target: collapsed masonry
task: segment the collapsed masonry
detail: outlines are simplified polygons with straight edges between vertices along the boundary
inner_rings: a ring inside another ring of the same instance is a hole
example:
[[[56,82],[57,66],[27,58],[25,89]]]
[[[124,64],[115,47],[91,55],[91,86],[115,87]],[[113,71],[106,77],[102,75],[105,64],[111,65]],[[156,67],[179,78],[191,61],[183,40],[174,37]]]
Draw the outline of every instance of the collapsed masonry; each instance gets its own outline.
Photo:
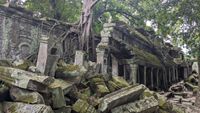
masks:
[[[102,64],[102,73],[111,73],[112,75],[116,75],[124,77],[127,80],[134,84],[137,83],[141,83],[146,85],[152,89],[167,89],[171,84],[186,78],[191,72],[191,66],[187,64],[184,60],[183,55],[180,48],[174,47],[167,43],[163,43],[163,41],[154,35],[153,32],[142,30],[144,29],[137,29],[131,28],[123,24],[109,24],[105,24],[103,29],[101,33],[101,40],[95,38],[96,51],[97,55],[95,55],[97,63]],[[55,21],[47,21],[45,20],[32,18],[33,13],[18,10],[1,6],[0,9],[0,47],[0,59],[21,59],[30,58],[31,60],[36,59],[41,37],[45,35],[49,38],[48,43],[47,70],[49,70],[44,73],[50,75],[50,70],[54,64],[53,63],[61,57],[70,63],[74,62],[75,55],[78,48],[78,38],[76,33],[67,34],[66,32],[71,29],[71,25],[64,25]],[[83,54],[79,52],[78,53]]]
[[[183,56],[180,50],[170,45],[166,45],[157,39],[148,32],[141,29],[134,29],[122,24],[116,24],[110,23],[104,25],[104,29],[101,33],[101,40],[96,39],[96,63],[85,60],[84,52],[80,51],[76,51],[78,47],[78,41],[76,32],[70,34],[65,33],[71,29],[71,25],[65,25],[55,21],[50,21],[35,19],[27,12],[27,14],[12,8],[8,8],[0,6],[0,57],[0,72],[0,79],[2,82],[2,92],[0,95],[8,96],[2,102],[2,108],[4,112],[15,112],[19,113],[24,112],[29,108],[36,113],[42,112],[47,113],[58,112],[56,113],[64,112],[68,113],[72,112],[83,113],[110,112],[115,113],[121,112],[140,113],[162,111],[172,113],[176,108],[172,105],[167,105],[169,104],[163,96],[148,90],[148,88],[153,89],[166,89],[171,84],[187,77],[188,73],[190,72],[189,68],[184,61]],[[66,64],[65,61],[74,62],[74,64]],[[145,84],[147,87],[143,85],[135,85],[136,83]],[[124,80],[118,76],[125,78],[130,84]]]
[[[153,34],[152,32],[141,29],[136,29],[129,27],[124,24],[116,23],[118,24],[114,24],[104,24],[104,28],[101,33],[102,38],[100,42],[97,47],[97,62],[103,64],[102,71],[104,73],[111,73],[114,75],[118,75],[123,77],[127,80],[135,84],[136,83],[144,84],[148,87],[152,89],[166,89],[172,84],[181,80],[185,79],[191,72],[191,66],[186,63],[180,48],[174,47],[170,43],[165,43],[160,39]]]

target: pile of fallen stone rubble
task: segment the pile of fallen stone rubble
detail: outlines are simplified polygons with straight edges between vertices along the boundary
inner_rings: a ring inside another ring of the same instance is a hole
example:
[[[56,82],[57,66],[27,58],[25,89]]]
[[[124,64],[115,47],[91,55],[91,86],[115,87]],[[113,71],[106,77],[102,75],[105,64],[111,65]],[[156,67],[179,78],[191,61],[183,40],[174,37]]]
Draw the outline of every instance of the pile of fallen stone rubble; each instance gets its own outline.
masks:
[[[175,102],[181,103],[194,105],[196,96],[198,91],[198,74],[196,73],[192,73],[188,78],[180,82],[173,85],[169,88],[169,92],[165,94],[169,95],[166,97],[169,97],[170,101]]]
[[[80,66],[67,64],[63,61],[59,60],[57,64],[57,68],[55,72],[55,77],[45,76],[39,73],[32,63],[27,61],[23,61],[20,63],[12,63],[3,59],[0,63],[0,82],[1,80],[0,95],[1,104],[0,108],[1,112],[10,113],[77,113],[148,113],[184,113],[184,111],[176,106],[168,102],[166,97],[159,94],[155,92],[151,91],[143,85],[132,85],[128,84],[125,80],[120,77],[116,76],[110,76],[106,74],[99,74],[100,65],[96,65],[91,63],[84,67]]]

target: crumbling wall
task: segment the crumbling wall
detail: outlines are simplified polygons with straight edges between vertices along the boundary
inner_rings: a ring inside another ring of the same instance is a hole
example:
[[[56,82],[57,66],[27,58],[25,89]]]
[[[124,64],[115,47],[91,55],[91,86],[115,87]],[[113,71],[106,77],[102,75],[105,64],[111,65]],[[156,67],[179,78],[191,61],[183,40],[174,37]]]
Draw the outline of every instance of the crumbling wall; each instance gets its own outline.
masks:
[[[97,53],[97,58],[97,62],[102,64],[102,72],[106,72],[111,73],[114,75],[122,76],[128,81],[133,84],[137,83],[144,84],[151,89],[156,89],[154,90],[163,89],[167,89],[170,85],[187,77],[189,73],[188,68],[182,64],[185,64],[184,58],[181,58],[181,50],[178,49],[172,46],[165,45],[159,38],[156,43],[152,42],[158,38],[152,37],[153,35],[149,34],[148,31],[133,28],[123,24],[114,23],[104,23],[104,28],[101,33],[101,37],[102,37],[101,41],[97,47],[97,50],[101,50],[104,54],[102,55]],[[182,61],[180,63],[174,60],[178,58]],[[173,51],[177,54],[175,55],[169,51]],[[181,71],[179,67],[184,68]]]
[[[55,27],[55,22],[48,22],[33,18],[33,17],[25,12],[11,8],[0,6],[0,59],[15,59],[18,57],[23,59],[37,52],[39,44],[39,40],[42,34],[47,35],[49,38],[49,47],[51,47],[55,44],[59,51],[60,56],[62,53],[62,45],[58,40],[62,37],[61,34],[63,34],[69,27],[67,26],[64,30],[63,28],[59,26]],[[55,42],[59,42],[56,45]]]

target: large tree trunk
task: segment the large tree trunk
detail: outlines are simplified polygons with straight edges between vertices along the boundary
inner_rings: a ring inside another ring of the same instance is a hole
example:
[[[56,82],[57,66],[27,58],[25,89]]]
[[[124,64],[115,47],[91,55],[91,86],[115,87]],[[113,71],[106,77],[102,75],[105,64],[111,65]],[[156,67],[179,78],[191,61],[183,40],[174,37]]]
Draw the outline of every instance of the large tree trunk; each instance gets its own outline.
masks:
[[[90,0],[83,0],[83,5],[82,14],[80,20],[80,24],[79,24],[81,31],[81,35],[79,39],[79,49],[84,50],[84,49],[87,50],[88,53],[89,45],[89,41],[91,37],[90,38],[91,29],[93,15],[92,14],[92,10],[93,6],[100,0],[94,0],[96,1]]]
[[[199,69],[198,74],[199,78],[198,87],[199,87],[196,99],[195,105],[200,108],[200,73],[199,75],[200,71],[200,56],[199,54],[197,58],[198,64],[198,71]]]

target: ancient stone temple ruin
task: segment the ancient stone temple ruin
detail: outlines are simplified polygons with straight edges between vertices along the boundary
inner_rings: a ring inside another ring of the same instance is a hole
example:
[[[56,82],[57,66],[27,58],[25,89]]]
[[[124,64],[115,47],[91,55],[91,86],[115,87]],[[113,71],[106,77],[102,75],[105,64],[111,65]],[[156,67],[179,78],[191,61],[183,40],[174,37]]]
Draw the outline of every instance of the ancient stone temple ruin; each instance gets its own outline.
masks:
[[[66,49],[72,47],[71,46],[72,45],[65,45],[65,40],[68,42],[71,40],[65,39],[64,41],[61,41],[66,34],[64,33],[69,30],[71,26],[66,24],[62,25],[61,23],[57,23],[54,21],[47,21],[43,19],[33,18],[34,14],[31,12],[23,10],[25,9],[20,9],[18,10],[14,8],[11,8],[0,6],[0,55],[0,59],[16,59],[16,57],[18,57],[23,59],[28,57],[38,52],[41,37],[46,35],[49,39],[48,42],[49,48],[48,52],[54,54],[58,54],[59,56],[63,55],[66,51]],[[73,34],[68,36],[72,38]],[[72,41],[70,44],[75,45]],[[74,43],[76,43],[76,40],[74,40]],[[69,46],[71,47],[69,47],[65,47],[65,46]],[[60,42],[64,42],[63,44]],[[76,47],[73,48],[76,49]]]
[[[34,17],[34,14],[21,8],[13,8],[0,6],[0,112],[17,113],[97,113],[120,113],[124,112],[129,113],[164,113],[185,113],[177,107],[168,102],[166,96],[161,93],[169,88],[169,86],[182,80],[188,77],[191,72],[191,65],[185,61],[183,53],[181,49],[163,41],[160,37],[155,35],[154,31],[148,31],[141,28],[136,28],[128,26],[122,22],[105,23],[99,36],[94,36],[88,51],[79,50],[79,41],[77,32],[73,25],[53,19]],[[197,80],[193,74],[191,79],[187,80],[184,86],[193,91],[197,90]],[[183,94],[171,91],[172,95],[181,95]],[[194,85],[189,82],[195,81]],[[180,89],[185,90],[180,85]]]
[[[187,77],[187,76],[191,71],[190,67],[184,60],[183,54],[180,48],[174,47],[171,44],[165,43],[151,31],[146,31],[143,29],[138,29],[132,28],[121,23],[108,23],[104,25],[103,29],[101,32],[101,40],[97,45],[95,58],[97,63],[101,64],[101,72],[123,77],[128,81],[133,84],[138,83],[144,84],[152,89],[166,89],[169,85]],[[55,60],[56,58],[61,57],[69,61],[74,61],[73,59],[75,58],[75,64],[80,64],[80,61],[76,61],[75,53],[78,47],[78,41],[76,33],[69,34],[65,33],[72,27],[70,25],[57,23],[54,21],[50,21],[34,18],[32,17],[33,13],[26,11],[17,10],[12,8],[8,8],[1,6],[0,11],[0,59],[15,59],[19,58],[23,59],[28,58],[33,56],[37,57],[39,46],[42,36],[48,37],[48,54],[47,63],[52,63],[51,60]],[[82,59],[84,59],[82,53],[79,54],[82,54]],[[81,57],[77,57],[78,59]]]
[[[101,33],[101,37],[102,37],[101,41],[98,45],[96,50],[97,52],[97,62],[102,63],[102,73],[112,73],[113,76],[121,76],[130,82],[144,84],[153,89],[165,89],[173,83],[177,82],[187,77],[188,74],[191,73],[191,66],[187,65],[184,59],[183,53],[180,48],[174,47],[170,43],[165,43],[154,34],[150,31],[146,31],[142,29],[137,29],[129,27],[124,24],[113,23],[104,24],[104,28]]]

